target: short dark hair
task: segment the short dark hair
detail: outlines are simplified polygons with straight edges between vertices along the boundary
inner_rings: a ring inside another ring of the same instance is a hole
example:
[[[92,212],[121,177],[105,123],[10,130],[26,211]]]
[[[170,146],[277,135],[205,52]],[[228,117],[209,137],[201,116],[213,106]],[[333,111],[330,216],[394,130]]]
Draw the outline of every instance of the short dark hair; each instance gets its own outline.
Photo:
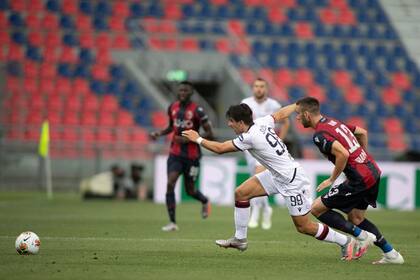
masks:
[[[320,112],[320,105],[319,100],[313,97],[305,97],[300,99],[295,103],[298,105],[302,108],[302,111],[307,111],[312,114],[319,114]]]
[[[232,119],[237,122],[242,121],[246,124],[249,125],[253,124],[253,113],[251,109],[247,104],[242,103],[237,105],[233,105],[229,107],[226,113],[226,118],[231,119]]]
[[[183,81],[182,81],[177,85],[186,85],[191,87],[191,89],[194,89],[194,86],[192,82],[185,80]]]

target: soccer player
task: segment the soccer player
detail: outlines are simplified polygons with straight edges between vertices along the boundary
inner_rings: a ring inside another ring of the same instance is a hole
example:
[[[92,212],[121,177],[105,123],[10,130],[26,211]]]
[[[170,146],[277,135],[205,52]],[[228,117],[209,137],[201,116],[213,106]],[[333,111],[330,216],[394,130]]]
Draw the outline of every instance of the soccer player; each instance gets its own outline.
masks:
[[[155,140],[160,136],[166,135],[173,132],[169,156],[167,162],[167,181],[166,204],[169,217],[170,223],[161,228],[164,231],[175,231],[179,229],[176,223],[176,217],[175,213],[176,205],[174,189],[178,178],[182,173],[184,176],[184,186],[188,195],[201,202],[202,206],[201,214],[203,219],[208,217],[210,209],[210,203],[207,197],[203,195],[200,191],[195,189],[194,184],[198,177],[200,164],[201,152],[199,145],[191,142],[186,138],[181,135],[181,132],[188,129],[193,129],[198,130],[203,127],[206,137],[213,138],[213,133],[211,125],[207,115],[201,106],[190,100],[194,90],[192,82],[184,81],[179,84],[177,88],[177,100],[170,105],[167,110],[169,121],[168,127],[160,131],[150,133],[150,137]]]
[[[247,104],[251,109],[253,113],[253,119],[259,118],[275,112],[282,107],[276,100],[268,97],[268,84],[263,78],[257,78],[253,83],[252,92],[253,90],[253,96],[244,99],[240,102]],[[250,202],[251,206],[251,213],[248,225],[249,228],[254,228],[258,227],[260,215],[261,214],[262,218],[261,227],[266,230],[270,229],[272,225],[271,218],[273,210],[269,203],[268,196],[254,197]],[[245,156],[251,176],[256,174],[265,170],[265,169],[249,152],[245,151]],[[287,133],[289,126],[289,119],[285,119],[279,134],[280,139],[284,139]]]
[[[247,238],[247,227],[250,214],[250,199],[257,197],[280,193],[285,199],[293,222],[298,232],[309,235],[326,242],[335,243],[341,246],[342,260],[352,260],[354,244],[357,243],[354,239],[341,233],[335,231],[324,224],[313,222],[309,217],[312,201],[310,197],[310,183],[302,167],[292,158],[283,142],[274,131],[274,123],[285,119],[285,112],[294,112],[295,104],[285,107],[273,114],[253,120],[251,110],[247,104],[238,104],[230,107],[226,113],[228,125],[239,137],[222,143],[204,139],[194,130],[183,131],[182,135],[209,150],[219,154],[246,150],[264,166],[266,170],[253,176],[240,185],[235,191],[235,208],[234,212],[235,228],[235,236],[226,240],[215,240],[218,246],[226,248],[235,248],[242,251],[246,250],[248,245]],[[360,241],[361,248],[367,245],[364,241]]]
[[[332,185],[339,175],[343,172],[346,176],[346,181],[329,189],[328,193],[316,199],[312,206],[312,213],[321,221],[330,226],[357,237],[363,234],[362,229],[368,232],[368,239],[372,232],[374,243],[384,252],[383,258],[373,264],[404,264],[404,259],[383,236],[377,227],[372,222],[365,218],[365,213],[368,206],[376,207],[381,171],[372,156],[367,153],[368,138],[366,130],[359,127],[342,123],[338,120],[320,115],[320,105],[317,99],[310,97],[305,97],[296,103],[297,120],[301,122],[304,127],[314,129],[313,141],[320,151],[324,155],[334,164],[334,169],[330,177],[324,181],[316,188],[318,192]],[[357,258],[364,254],[367,248],[356,248],[355,257]],[[348,214],[349,221],[346,221],[342,215],[331,209],[338,209]]]

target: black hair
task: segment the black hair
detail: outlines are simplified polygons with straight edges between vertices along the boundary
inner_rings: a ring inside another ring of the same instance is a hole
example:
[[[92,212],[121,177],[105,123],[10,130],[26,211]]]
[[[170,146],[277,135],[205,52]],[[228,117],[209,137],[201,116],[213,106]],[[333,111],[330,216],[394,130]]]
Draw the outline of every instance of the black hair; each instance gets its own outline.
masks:
[[[320,112],[320,105],[319,100],[313,97],[305,97],[300,99],[295,103],[298,105],[302,108],[302,111],[307,111],[312,114],[319,114]]]
[[[186,85],[190,87],[191,87],[192,91],[194,88],[194,86],[192,82],[185,80],[183,81],[182,81],[177,85]]]
[[[249,125],[253,124],[253,113],[251,109],[247,104],[242,103],[237,105],[233,105],[229,107],[226,113],[226,118],[231,119],[232,119],[237,122],[242,121],[247,125]]]

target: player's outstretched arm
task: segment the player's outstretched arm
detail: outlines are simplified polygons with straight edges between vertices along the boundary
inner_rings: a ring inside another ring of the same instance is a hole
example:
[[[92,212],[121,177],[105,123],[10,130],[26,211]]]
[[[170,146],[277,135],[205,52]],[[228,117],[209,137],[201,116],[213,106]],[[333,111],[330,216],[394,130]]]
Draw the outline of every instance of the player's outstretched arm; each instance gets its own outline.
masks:
[[[288,105],[284,107],[283,107],[276,112],[272,114],[273,117],[275,122],[279,122],[289,117],[296,109],[296,103]]]
[[[221,142],[206,140],[208,139],[203,139],[196,131],[192,130],[184,130],[186,131],[182,131],[182,136],[186,137],[189,140],[196,143],[213,152],[219,154],[238,151],[238,149],[233,145],[232,141]]]

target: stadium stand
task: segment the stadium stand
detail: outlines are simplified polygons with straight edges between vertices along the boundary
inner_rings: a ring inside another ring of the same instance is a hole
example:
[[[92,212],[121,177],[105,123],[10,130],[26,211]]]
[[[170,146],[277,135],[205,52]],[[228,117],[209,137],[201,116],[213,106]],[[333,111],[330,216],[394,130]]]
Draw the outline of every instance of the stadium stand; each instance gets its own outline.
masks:
[[[53,147],[53,156],[93,156],[95,146],[135,145],[148,143],[146,128],[165,126],[165,113],[158,111],[151,100],[125,74],[123,68],[111,59],[111,50],[144,49],[165,52],[183,51],[190,52],[218,52],[227,56],[240,73],[245,83],[249,83],[259,75],[274,84],[272,95],[285,104],[305,95],[315,96],[325,103],[324,112],[367,127],[375,137],[370,137],[372,149],[398,152],[408,149],[419,149],[419,141],[415,138],[420,120],[419,106],[420,72],[405,50],[398,36],[377,0],[289,0],[285,1],[223,0],[124,1],[48,0],[4,0],[0,6],[0,61],[6,65],[6,91],[2,113],[2,121],[9,129],[5,138],[24,141],[36,141],[40,124],[45,118],[51,122],[53,139],[62,144]],[[305,145],[308,135],[306,131],[299,128]],[[311,158],[314,153],[304,152]]]

